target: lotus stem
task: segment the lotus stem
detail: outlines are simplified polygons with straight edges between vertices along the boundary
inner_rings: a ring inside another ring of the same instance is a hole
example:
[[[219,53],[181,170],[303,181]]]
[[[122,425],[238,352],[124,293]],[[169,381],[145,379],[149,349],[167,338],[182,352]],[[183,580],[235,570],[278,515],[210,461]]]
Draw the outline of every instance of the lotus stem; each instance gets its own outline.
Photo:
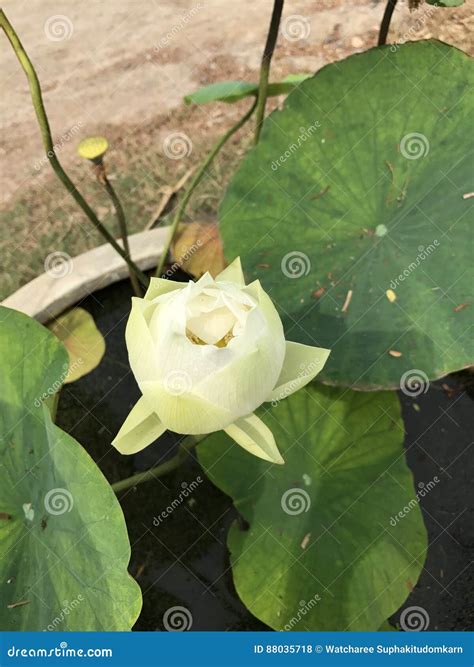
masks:
[[[215,157],[228,140],[250,119],[257,105],[257,101],[255,101],[247,112],[216,142],[196,173],[187,190],[179,204],[175,215],[171,224],[166,242],[155,274],[160,277],[163,271],[164,266],[175,235],[187,205],[194,191],[201,181],[211,163]]]
[[[274,4],[267,38],[262,57],[260,72],[259,87],[257,101],[255,136],[254,143],[258,143],[263,123],[266,104],[268,91],[268,85],[271,62],[277,39],[284,2],[284,0],[274,0]]]
[[[192,436],[187,436],[180,444],[178,452],[174,457],[163,463],[148,470],[141,472],[112,484],[111,487],[115,493],[117,493],[136,486],[141,483],[155,479],[171,472],[180,466],[187,458],[190,449],[199,443],[200,438],[196,438]]]
[[[125,261],[145,288],[148,284],[148,278],[131,259],[109,231],[105,227],[64,170],[58,159],[52,137],[49,123],[43,101],[40,83],[35,70],[16,32],[3,11],[0,8],[0,25],[7,37],[27,78],[34,108],[41,133],[43,145],[48,159],[56,175],[92,223],[96,229]]]
[[[392,16],[398,0],[388,0],[381,23],[378,40],[378,46],[385,45],[389,29]]]
[[[99,177],[99,179],[102,183],[113,204],[119,226],[122,241],[125,252],[130,259],[131,256],[128,238],[127,223],[125,212],[119,197],[108,177],[104,167]],[[142,292],[139,282],[136,275],[133,270],[129,267],[130,279],[135,295],[141,298]]]
[[[136,474],[128,478],[119,481],[111,485],[114,492],[118,493],[147,481],[153,480],[170,472],[179,467],[185,460],[180,450],[176,456],[160,465],[145,471]]]

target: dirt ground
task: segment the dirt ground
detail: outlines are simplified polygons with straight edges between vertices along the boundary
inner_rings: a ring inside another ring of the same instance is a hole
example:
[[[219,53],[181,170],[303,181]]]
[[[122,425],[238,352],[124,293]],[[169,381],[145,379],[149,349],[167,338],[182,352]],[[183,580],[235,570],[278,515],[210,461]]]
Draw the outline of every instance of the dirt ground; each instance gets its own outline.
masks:
[[[4,0],[2,4],[37,69],[57,149],[63,164],[92,196],[98,197],[99,213],[108,214],[107,202],[101,202],[89,170],[74,153],[79,139],[97,133],[108,137],[113,149],[111,155],[132,216],[131,229],[143,229],[156,204],[160,187],[171,182],[196,163],[209,144],[242,113],[248,102],[231,105],[219,104],[197,107],[184,107],[182,96],[203,85],[224,79],[257,80],[259,63],[273,2],[267,0],[92,0]],[[98,241],[83,225],[82,214],[71,207],[68,198],[55,181],[44,155],[25,77],[4,35],[0,39],[2,92],[0,103],[0,204],[5,221],[0,237],[2,295],[39,272],[46,250],[65,248],[69,253],[78,252]],[[326,0],[287,0],[272,68],[273,81],[289,73],[314,72],[326,64],[375,45],[385,2]],[[435,37],[468,51],[472,20],[472,1],[456,9],[442,9],[423,4],[411,14],[405,2],[398,3],[388,41]],[[194,205],[204,204],[205,213],[212,213],[233,163],[242,152],[235,141],[216,165],[208,191],[197,198]],[[169,156],[169,140],[177,133],[186,134],[185,160]],[[81,223],[80,235],[73,227],[79,219]]]

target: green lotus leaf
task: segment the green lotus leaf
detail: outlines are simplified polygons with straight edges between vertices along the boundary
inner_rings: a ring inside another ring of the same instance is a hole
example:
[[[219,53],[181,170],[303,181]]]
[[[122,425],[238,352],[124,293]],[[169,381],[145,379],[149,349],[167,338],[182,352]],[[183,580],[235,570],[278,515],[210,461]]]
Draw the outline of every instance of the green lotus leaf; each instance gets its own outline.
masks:
[[[53,424],[45,402],[60,386],[68,370],[66,350],[47,329],[25,315],[6,308],[0,309],[0,629],[28,631],[51,630],[74,631],[129,630],[137,619],[141,606],[141,592],[127,571],[130,549],[123,513],[113,491],[92,459],[75,440]]]
[[[386,619],[402,605],[419,576],[425,559],[427,538],[410,471],[406,465],[403,448],[403,427],[397,395],[388,392],[362,393],[321,386],[313,386],[297,392],[268,411],[261,410],[258,414],[272,431],[285,462],[282,466],[271,465],[249,455],[221,433],[210,435],[198,448],[199,459],[210,479],[231,498],[249,527],[246,531],[235,523],[230,528],[228,539],[234,582],[239,596],[253,614],[276,630],[350,631],[375,631],[384,626]]]
[[[230,184],[220,211],[220,228],[227,260],[240,254],[248,280],[258,277],[283,316],[287,339],[333,350],[321,377],[324,382],[363,389],[395,388],[414,369],[427,381],[472,364],[474,354],[471,332],[474,283],[470,243],[472,208],[472,96],[468,93],[474,70],[465,53],[435,40],[376,48],[323,68],[312,78],[302,82],[287,98],[284,110],[274,112],[265,122],[259,145],[249,152]]]

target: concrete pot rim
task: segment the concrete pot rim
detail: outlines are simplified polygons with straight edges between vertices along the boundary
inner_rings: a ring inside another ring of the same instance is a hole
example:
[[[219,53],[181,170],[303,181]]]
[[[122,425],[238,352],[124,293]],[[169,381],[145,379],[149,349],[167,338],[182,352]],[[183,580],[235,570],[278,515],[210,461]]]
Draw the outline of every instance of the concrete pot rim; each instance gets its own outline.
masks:
[[[5,299],[1,305],[22,312],[45,324],[76,304],[90,294],[128,277],[128,269],[126,263],[108,243],[79,254],[73,258],[64,253],[53,253],[46,258],[50,260],[51,268],[23,286]],[[141,269],[146,271],[156,266],[163,251],[168,232],[168,227],[150,230],[131,235],[129,239],[132,258]]]

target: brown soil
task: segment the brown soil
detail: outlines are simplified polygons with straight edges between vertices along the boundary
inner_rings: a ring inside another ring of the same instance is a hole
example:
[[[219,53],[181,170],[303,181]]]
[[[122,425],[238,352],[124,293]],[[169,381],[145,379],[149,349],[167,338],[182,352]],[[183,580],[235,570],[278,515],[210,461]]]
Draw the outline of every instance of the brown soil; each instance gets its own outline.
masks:
[[[64,162],[75,160],[75,147],[80,137],[98,133],[128,141],[132,136],[147,148],[150,124],[161,129],[154,138],[153,149],[161,153],[164,139],[172,131],[181,131],[199,142],[203,132],[214,135],[241,111],[226,105],[208,106],[175,115],[182,107],[182,96],[202,85],[226,78],[256,80],[261,52],[272,4],[268,1],[242,0],[233,3],[226,0],[143,0],[95,0],[87,3],[47,0],[35,3],[15,0],[3,0],[4,10],[18,32],[38,71],[52,128]],[[292,72],[313,72],[325,64],[374,45],[385,2],[331,0],[311,4],[306,0],[287,0],[273,66],[273,79]],[[0,169],[2,176],[1,199],[6,202],[29,187],[32,180],[50,178],[49,168],[42,159],[43,152],[25,78],[7,42],[1,41],[2,64],[2,89],[9,92],[0,100]],[[400,3],[393,20],[390,38],[403,40],[434,36],[466,50],[469,46],[469,24],[472,20],[472,11],[468,4],[456,9],[435,9],[425,3],[411,15],[405,3]]]

